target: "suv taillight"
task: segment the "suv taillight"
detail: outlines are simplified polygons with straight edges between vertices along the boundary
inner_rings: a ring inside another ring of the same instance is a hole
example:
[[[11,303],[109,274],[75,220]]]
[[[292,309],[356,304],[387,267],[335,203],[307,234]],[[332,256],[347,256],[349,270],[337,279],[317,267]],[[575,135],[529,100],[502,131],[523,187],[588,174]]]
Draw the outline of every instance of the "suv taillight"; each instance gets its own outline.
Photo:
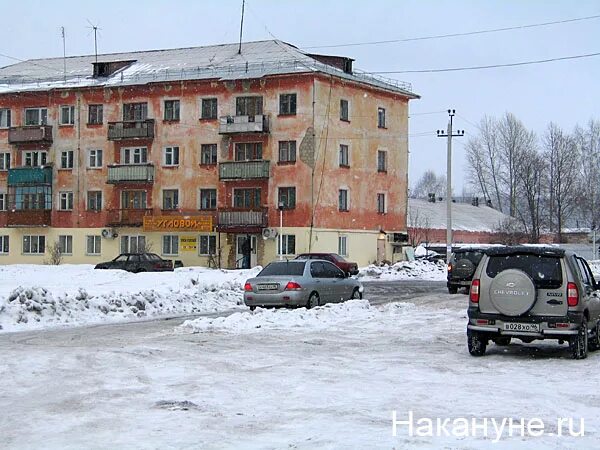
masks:
[[[447,271],[450,272],[452,271],[452,266],[449,262],[447,266]]]
[[[480,286],[480,280],[478,279],[474,279],[471,284],[469,297],[470,301],[474,303],[478,303],[479,302],[480,294],[479,290]]]
[[[579,298],[577,285],[573,282],[569,282],[567,285],[567,302],[569,307],[577,306]]]

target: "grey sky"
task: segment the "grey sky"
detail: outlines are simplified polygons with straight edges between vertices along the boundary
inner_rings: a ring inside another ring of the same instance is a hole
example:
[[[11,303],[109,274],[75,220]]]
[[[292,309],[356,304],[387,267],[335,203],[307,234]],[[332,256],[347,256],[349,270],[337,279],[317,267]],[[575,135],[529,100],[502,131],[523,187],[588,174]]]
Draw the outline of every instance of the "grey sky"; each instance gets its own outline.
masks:
[[[445,129],[448,119],[445,110],[451,107],[457,110],[456,127],[466,130],[467,136],[455,140],[453,167],[455,192],[461,192],[465,180],[464,143],[477,129],[473,126],[485,115],[499,116],[509,110],[540,135],[549,121],[553,121],[568,130],[593,118],[600,119],[600,56],[582,59],[511,68],[427,74],[403,74],[386,76],[410,82],[422,99],[411,102],[410,139],[410,181],[411,185],[428,169],[444,175],[446,170],[446,141],[435,136],[435,129]],[[244,40],[280,39],[302,48],[316,46],[397,39],[498,28],[561,20],[600,14],[600,0],[558,1],[422,1],[297,1],[247,0],[244,24]],[[93,37],[88,20],[99,26],[99,53],[197,46],[238,41],[241,0],[201,1],[121,1],[105,0],[101,2],[20,0],[2,5],[3,25],[0,29],[0,54],[25,59],[62,56],[61,25],[66,29],[68,55],[93,54]],[[558,25],[470,36],[390,44],[309,49],[314,52],[337,54],[356,58],[355,67],[368,71],[408,70],[498,64],[600,52],[600,19]],[[0,56],[0,67],[17,61]]]

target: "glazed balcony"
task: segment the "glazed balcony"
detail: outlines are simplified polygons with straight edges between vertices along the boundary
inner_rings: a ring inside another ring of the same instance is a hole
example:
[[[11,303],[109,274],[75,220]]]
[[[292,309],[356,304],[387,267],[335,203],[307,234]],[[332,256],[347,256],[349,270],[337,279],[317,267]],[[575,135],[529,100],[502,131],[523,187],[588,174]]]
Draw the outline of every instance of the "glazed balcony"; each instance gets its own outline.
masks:
[[[108,140],[146,139],[154,139],[154,119],[148,119],[141,121],[132,121],[110,122],[108,124]]]
[[[154,183],[154,173],[155,169],[153,164],[146,164],[142,165],[114,165],[108,166],[108,176],[107,183],[110,184],[131,183],[148,184]]]
[[[219,117],[219,134],[259,133],[269,133],[269,117],[266,115],[259,114],[261,115],[228,116]]]
[[[7,227],[44,227],[51,226],[51,214],[53,212],[49,209],[9,209],[7,212]]]
[[[8,171],[8,175],[7,186],[40,186],[45,185],[52,186],[52,175],[53,173],[52,166],[42,166],[40,167],[22,167],[10,168]]]
[[[236,180],[259,179],[269,178],[270,166],[270,161],[262,160],[254,160],[250,161],[242,161],[224,162],[219,164],[219,176],[220,180]]]
[[[151,216],[154,211],[150,208],[127,208],[125,209],[112,209],[107,211],[107,221],[106,225],[110,227],[120,227],[127,226],[138,227],[143,225],[143,218],[146,216]]]
[[[268,208],[256,208],[252,209],[242,208],[220,208],[217,215],[217,231],[240,232],[258,232],[268,224]]]
[[[9,144],[50,144],[53,142],[52,131],[52,125],[37,125],[35,126],[29,126],[13,127],[9,128],[8,139]]]

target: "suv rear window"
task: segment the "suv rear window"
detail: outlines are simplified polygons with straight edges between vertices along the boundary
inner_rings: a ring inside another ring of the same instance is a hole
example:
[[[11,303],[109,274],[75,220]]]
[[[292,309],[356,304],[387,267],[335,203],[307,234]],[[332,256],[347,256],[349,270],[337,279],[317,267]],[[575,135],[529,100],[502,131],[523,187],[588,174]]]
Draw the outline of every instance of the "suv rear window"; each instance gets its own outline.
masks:
[[[501,272],[508,269],[518,269],[528,274],[532,279],[536,287],[540,288],[551,289],[559,288],[562,284],[562,274],[560,258],[556,257],[528,254],[519,254],[515,255],[506,255],[490,256],[485,273],[492,279]]]
[[[483,255],[481,252],[477,251],[467,251],[465,252],[458,252],[454,254],[454,261],[458,261],[462,259],[467,259],[472,262],[476,267],[480,261],[481,260]]]
[[[303,275],[306,262],[302,261],[290,261],[286,262],[276,263],[271,263],[264,268],[257,276],[259,277],[266,276],[289,275],[299,276]]]

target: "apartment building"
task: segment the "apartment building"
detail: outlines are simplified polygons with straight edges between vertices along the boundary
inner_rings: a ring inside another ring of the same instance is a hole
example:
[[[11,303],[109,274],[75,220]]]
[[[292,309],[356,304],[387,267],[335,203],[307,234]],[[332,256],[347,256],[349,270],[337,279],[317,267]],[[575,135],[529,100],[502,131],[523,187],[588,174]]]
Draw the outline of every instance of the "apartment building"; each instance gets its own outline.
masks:
[[[232,45],[35,60],[0,68],[0,263],[46,263],[51,248],[59,249],[64,263],[94,263],[146,248],[164,257],[181,260],[185,265],[217,265],[229,269],[241,265],[243,240],[251,238],[253,265],[309,251],[336,252],[362,264],[388,258],[406,240],[408,143],[408,101],[417,98],[408,84],[367,75],[354,70],[351,58],[308,54],[289,44],[274,40]]]

